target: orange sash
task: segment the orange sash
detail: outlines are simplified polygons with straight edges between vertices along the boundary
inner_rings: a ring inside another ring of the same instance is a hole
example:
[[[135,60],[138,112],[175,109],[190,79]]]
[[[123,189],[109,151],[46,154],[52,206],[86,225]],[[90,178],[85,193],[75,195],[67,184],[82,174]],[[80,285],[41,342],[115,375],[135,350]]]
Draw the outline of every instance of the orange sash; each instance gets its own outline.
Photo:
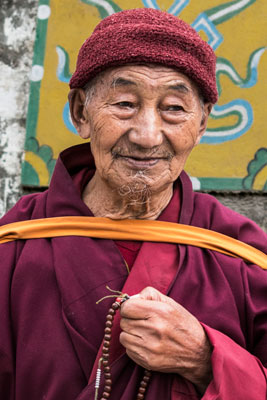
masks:
[[[131,240],[173,243],[190,245],[210,249],[234,257],[238,257],[246,261],[257,265],[264,269],[267,269],[267,255],[255,248],[245,243],[215,231],[192,226],[169,222],[150,220],[113,220],[106,218],[73,216],[59,217],[22,221],[0,226],[0,244],[20,239],[25,239],[46,238],[64,236],[80,236],[119,240]]]

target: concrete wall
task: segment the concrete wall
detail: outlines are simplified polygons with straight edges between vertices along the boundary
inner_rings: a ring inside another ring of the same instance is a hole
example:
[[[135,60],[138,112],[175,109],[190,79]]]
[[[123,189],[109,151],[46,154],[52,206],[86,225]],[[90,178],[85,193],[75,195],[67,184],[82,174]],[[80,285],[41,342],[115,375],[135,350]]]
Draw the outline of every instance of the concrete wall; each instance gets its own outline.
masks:
[[[29,90],[29,79],[35,34],[35,19],[37,14],[38,0],[1,0],[0,15],[0,216],[15,204],[20,196],[31,191],[22,188],[20,184],[21,163],[23,156],[23,150],[25,135],[26,116]],[[267,195],[244,193],[212,193],[224,204],[254,220],[267,232]]]
[[[0,15],[0,215],[13,206],[22,193],[20,182],[21,165],[23,154],[23,150],[25,135],[26,116],[29,90],[29,76],[31,68],[34,41],[35,37],[35,22],[37,11],[37,0],[1,0]]]

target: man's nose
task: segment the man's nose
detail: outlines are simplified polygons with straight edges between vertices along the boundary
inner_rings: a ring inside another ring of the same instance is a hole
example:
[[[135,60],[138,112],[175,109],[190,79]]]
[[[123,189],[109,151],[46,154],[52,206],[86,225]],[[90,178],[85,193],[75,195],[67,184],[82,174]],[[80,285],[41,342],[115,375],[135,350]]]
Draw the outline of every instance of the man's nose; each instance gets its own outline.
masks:
[[[158,114],[157,110],[152,108],[148,108],[138,113],[140,114],[136,118],[134,126],[129,133],[129,140],[134,143],[144,148],[152,148],[161,145],[163,141],[163,135],[160,115]]]

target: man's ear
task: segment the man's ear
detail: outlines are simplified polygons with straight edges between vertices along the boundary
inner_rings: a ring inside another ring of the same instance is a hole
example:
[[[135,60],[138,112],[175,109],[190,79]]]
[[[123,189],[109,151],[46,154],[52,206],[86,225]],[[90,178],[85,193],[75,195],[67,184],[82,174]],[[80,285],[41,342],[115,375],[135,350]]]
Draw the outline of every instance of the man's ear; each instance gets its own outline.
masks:
[[[204,104],[202,107],[202,117],[200,125],[199,133],[198,138],[196,144],[198,144],[201,138],[204,134],[206,130],[207,126],[208,118],[210,113],[212,109],[213,104],[211,103],[204,103]]]
[[[78,133],[81,138],[86,139],[90,138],[90,125],[88,119],[88,114],[85,106],[86,96],[84,90],[79,88],[80,89],[71,89],[68,96],[70,113],[71,115],[72,121]]]

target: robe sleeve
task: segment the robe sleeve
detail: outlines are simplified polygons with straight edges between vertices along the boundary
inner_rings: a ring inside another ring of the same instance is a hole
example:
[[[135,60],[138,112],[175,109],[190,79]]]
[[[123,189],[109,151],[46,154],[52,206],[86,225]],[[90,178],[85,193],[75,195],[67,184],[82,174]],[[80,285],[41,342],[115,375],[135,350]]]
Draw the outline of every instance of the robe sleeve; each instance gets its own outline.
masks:
[[[227,334],[202,324],[213,347],[212,360],[213,379],[204,394],[203,400],[219,399],[236,400],[265,400],[267,393],[267,294],[267,271],[265,271],[255,265],[249,265],[243,263],[241,271],[243,286],[243,309],[246,317],[244,328],[244,335],[246,339],[246,348],[242,347],[233,340]]]
[[[212,357],[211,362],[212,362],[213,378],[201,400],[212,400],[218,399],[237,400],[266,400],[266,390],[267,370],[262,364],[259,359],[237,344],[227,336],[214,329],[202,324],[213,347]]]
[[[10,293],[11,278],[15,262],[14,258],[16,253],[16,243],[11,243],[0,245],[0,269],[1,273],[0,286],[0,313],[1,317],[0,336],[0,397],[6,400],[10,400],[14,398],[14,383],[15,379],[14,354],[13,337],[11,316]]]
[[[10,400],[15,398],[15,337],[12,326],[12,314],[11,310],[12,302],[11,296],[12,280],[13,275],[18,257],[23,246],[22,241],[18,244],[15,240],[14,242],[5,243],[0,245],[0,314],[1,318],[0,323],[0,399]],[[18,201],[16,205],[3,216],[0,220],[0,225],[6,224],[21,220],[30,219],[32,209],[34,208],[35,200],[36,195],[28,195]]]

